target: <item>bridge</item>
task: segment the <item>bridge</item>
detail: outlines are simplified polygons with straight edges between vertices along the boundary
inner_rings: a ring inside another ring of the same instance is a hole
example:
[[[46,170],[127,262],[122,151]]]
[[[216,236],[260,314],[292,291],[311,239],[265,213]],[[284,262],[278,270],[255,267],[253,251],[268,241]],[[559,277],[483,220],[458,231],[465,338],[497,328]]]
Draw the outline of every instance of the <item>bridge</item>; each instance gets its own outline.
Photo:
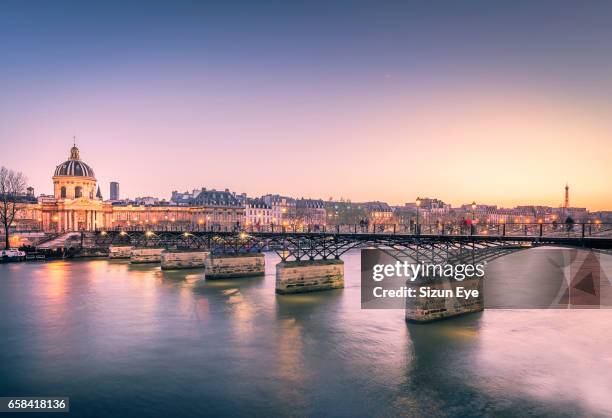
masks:
[[[400,261],[405,260],[411,263],[446,264],[484,263],[508,254],[540,246],[551,246],[583,249],[612,254],[612,224],[592,223],[573,224],[515,223],[460,225],[438,223],[433,225],[373,225],[369,227],[354,225],[277,227],[273,225],[230,230],[195,226],[187,229],[173,228],[136,227],[128,230],[114,229],[95,231],[92,241],[96,247],[111,247],[111,256],[129,257],[132,263],[147,262],[161,262],[162,268],[205,267],[205,275],[207,279],[263,275],[265,263],[262,251],[275,251],[281,260],[276,267],[276,293],[285,294],[344,288],[344,264],[340,257],[348,251],[359,248],[375,248]],[[406,298],[406,320],[422,322],[484,310],[483,281],[479,278],[471,278],[458,282],[451,280],[426,282],[428,286],[443,289],[459,285],[477,293],[478,297],[469,301],[441,298]],[[599,271],[595,268],[593,274],[599,276]]]
[[[558,246],[589,249],[606,252],[612,251],[612,224],[586,223],[567,225],[536,223],[501,223],[464,226],[447,224],[415,225],[380,224],[367,227],[352,225],[285,227],[269,226],[230,230],[218,228],[165,228],[161,229],[137,227],[128,230],[116,229],[95,231],[95,246],[129,246],[143,248],[161,248],[181,250],[205,250],[217,255],[259,252],[267,250],[275,251],[283,262],[290,261],[339,259],[347,251],[357,248],[368,248],[393,249],[417,262],[458,262],[462,260],[487,261],[515,251],[538,246]]]

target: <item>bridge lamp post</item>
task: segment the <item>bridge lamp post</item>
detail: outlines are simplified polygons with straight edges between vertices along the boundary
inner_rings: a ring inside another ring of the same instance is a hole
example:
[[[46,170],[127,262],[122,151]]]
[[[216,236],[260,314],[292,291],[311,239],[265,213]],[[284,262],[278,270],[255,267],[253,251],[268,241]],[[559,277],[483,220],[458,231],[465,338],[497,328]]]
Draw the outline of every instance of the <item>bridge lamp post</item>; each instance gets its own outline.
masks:
[[[476,203],[474,200],[471,205],[472,210],[472,214],[471,231],[472,236],[474,233],[474,227],[475,215]]]
[[[421,200],[420,197],[417,197],[416,202],[416,219],[415,232],[418,236],[419,234],[419,208],[421,204]]]

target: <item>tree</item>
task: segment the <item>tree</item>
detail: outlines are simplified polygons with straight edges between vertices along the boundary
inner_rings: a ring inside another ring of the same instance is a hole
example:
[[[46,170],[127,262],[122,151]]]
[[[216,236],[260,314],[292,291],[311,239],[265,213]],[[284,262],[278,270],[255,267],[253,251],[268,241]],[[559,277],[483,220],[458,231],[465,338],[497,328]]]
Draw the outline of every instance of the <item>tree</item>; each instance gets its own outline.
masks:
[[[3,224],[5,235],[5,248],[9,248],[9,230],[12,225],[16,215],[20,207],[19,200],[25,191],[26,183],[26,179],[23,173],[10,170],[4,166],[0,168],[0,224]]]

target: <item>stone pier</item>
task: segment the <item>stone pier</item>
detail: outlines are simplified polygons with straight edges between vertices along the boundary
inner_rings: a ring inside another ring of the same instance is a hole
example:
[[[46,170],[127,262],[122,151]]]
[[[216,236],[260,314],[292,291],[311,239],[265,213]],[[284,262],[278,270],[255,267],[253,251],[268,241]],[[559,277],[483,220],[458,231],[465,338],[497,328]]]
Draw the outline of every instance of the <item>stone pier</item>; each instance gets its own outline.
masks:
[[[205,267],[206,260],[210,253],[206,251],[187,251],[183,252],[177,251],[170,251],[166,250],[161,255],[161,268],[164,270],[180,269],[199,268]]]
[[[131,251],[130,261],[132,264],[153,263],[161,263],[161,255],[164,250],[163,248],[136,248]]]
[[[458,281],[452,278],[448,279],[433,278],[424,282],[408,282],[406,287],[414,288],[417,294],[419,294],[419,288],[428,287],[433,290],[451,290],[454,296],[450,297],[424,297],[406,298],[406,309],[405,313],[406,320],[410,322],[423,323],[470,313],[484,311],[483,278],[473,277]],[[463,295],[466,291],[470,292],[474,290],[478,290],[478,296],[466,299],[461,297],[456,297],[458,288],[462,288]]]
[[[109,258],[114,259],[129,259],[131,256],[132,248],[134,247],[130,246],[110,246],[109,249]]]
[[[232,278],[265,275],[265,265],[264,254],[260,253],[244,253],[242,254],[211,254],[206,258],[205,263],[206,270],[205,273],[207,279],[213,279]]]
[[[283,294],[300,293],[342,288],[344,287],[344,262],[341,260],[333,259],[331,260],[289,261],[279,263],[276,267],[276,293]]]

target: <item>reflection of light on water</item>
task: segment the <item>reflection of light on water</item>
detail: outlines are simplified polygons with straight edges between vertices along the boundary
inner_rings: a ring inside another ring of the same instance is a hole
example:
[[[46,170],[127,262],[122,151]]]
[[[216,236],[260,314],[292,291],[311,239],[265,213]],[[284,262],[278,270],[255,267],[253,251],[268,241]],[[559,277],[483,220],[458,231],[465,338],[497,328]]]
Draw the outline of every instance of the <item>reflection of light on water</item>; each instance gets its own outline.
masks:
[[[223,290],[222,293],[226,296],[231,296],[238,295],[240,292],[240,290],[236,288],[231,289]]]
[[[612,387],[612,360],[609,355],[612,344],[612,334],[601,332],[601,320],[592,321],[593,316],[610,317],[605,311],[573,310],[505,310],[485,312],[484,322],[479,341],[480,345],[476,354],[479,373],[484,376],[483,382],[494,380],[496,389],[486,384],[479,388],[484,391],[499,390],[521,396],[527,395],[553,405],[558,402],[571,402],[589,410],[612,414],[612,399],[609,392]]]
[[[458,328],[449,327],[444,330],[443,333],[448,336],[456,338],[469,339],[473,339],[478,337],[478,332],[476,329]]]
[[[255,311],[254,306],[243,298],[243,296],[238,289],[229,289],[223,292],[224,293],[228,292],[226,303],[231,306],[230,310],[232,318],[231,322],[233,334],[235,339],[242,343],[250,341],[254,335],[255,330],[253,322],[255,315]]]
[[[39,275],[42,279],[42,291],[45,296],[54,299],[54,302],[60,302],[58,298],[64,299],[66,291],[69,263],[62,261],[43,264],[44,266]]]
[[[331,403],[336,415],[415,416],[494,414],[498,404],[510,416],[521,416],[534,411],[543,415],[562,415],[567,406],[582,405],[577,416],[611,415],[612,335],[607,327],[612,311],[551,312],[547,311],[488,310],[482,314],[425,325],[406,326],[403,310],[360,310],[359,253],[345,254],[346,286],[344,290],[282,296],[274,294],[274,266],[279,257],[266,255],[268,276],[255,279],[202,280],[198,270],[164,273],[156,265],[130,266],[129,262],[79,261],[3,265],[1,275],[8,270],[8,280],[0,279],[3,313],[14,316],[0,325],[16,342],[3,347],[0,358],[21,359],[13,365],[0,363],[4,371],[14,367],[15,372],[2,375],[10,385],[23,383],[23,376],[37,380],[37,385],[49,393],[55,389],[100,397],[100,405],[125,391],[124,376],[139,378],[135,394],[156,402],[149,394],[162,390],[158,405],[163,411],[167,392],[186,397],[199,408],[211,406],[221,409],[229,403],[250,412],[271,393],[274,403],[270,408],[284,415],[321,412],[319,401]],[[495,260],[514,270],[521,259],[510,256]],[[173,364],[172,373],[168,373],[167,364]]]
[[[304,365],[302,330],[300,325],[298,325],[295,319],[285,319],[281,321],[281,330],[277,335],[277,346],[276,364],[278,367],[278,375],[283,381],[283,398],[289,398],[295,401],[300,402],[304,395],[302,388],[304,382],[309,375]]]
[[[312,304],[321,301],[322,297],[322,293],[297,293],[299,294],[287,295],[276,295],[283,303],[290,304],[300,305],[301,304]]]

